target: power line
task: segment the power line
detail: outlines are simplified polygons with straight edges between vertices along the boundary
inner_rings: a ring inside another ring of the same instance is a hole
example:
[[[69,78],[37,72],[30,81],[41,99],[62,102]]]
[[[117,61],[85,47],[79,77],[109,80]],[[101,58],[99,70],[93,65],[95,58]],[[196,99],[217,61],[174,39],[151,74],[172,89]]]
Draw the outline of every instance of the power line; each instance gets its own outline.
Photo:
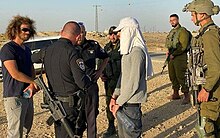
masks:
[[[101,5],[93,5],[94,8],[95,6],[95,31],[98,32],[98,7],[101,7]]]

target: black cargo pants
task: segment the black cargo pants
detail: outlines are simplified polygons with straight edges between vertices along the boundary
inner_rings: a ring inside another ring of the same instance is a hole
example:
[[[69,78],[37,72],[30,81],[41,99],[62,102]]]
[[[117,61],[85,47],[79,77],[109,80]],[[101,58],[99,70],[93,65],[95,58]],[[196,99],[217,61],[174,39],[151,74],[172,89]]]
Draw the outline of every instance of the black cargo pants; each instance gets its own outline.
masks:
[[[71,128],[74,133],[76,132],[75,127],[76,127],[75,120],[76,118],[73,117],[77,117],[78,113],[76,109],[73,109],[76,107],[70,107],[68,102],[63,102],[62,104],[67,114],[67,118],[66,118],[69,123],[69,124]],[[54,125],[55,129],[55,137],[58,138],[70,138],[66,130],[63,125],[60,121],[57,121],[57,123],[56,121]],[[81,137],[82,137],[83,133],[85,129],[85,127],[81,127],[83,128],[80,128],[80,130],[78,130],[79,135],[78,133],[77,135]],[[70,116],[71,114],[71,118],[69,118]]]
[[[90,86],[87,92],[87,95],[85,101],[85,109],[87,125],[87,137],[90,138],[96,138],[97,130],[97,126],[96,119],[99,111],[98,110],[99,99],[98,94],[99,88],[98,90],[98,85],[99,84],[95,83],[91,86]]]

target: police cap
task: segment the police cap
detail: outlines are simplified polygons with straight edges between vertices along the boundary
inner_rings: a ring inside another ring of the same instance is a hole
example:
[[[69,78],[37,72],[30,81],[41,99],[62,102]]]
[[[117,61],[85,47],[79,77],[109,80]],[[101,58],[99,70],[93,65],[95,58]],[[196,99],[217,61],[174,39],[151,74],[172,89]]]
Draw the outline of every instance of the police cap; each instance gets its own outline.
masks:
[[[111,26],[109,29],[108,35],[109,34],[110,35],[114,33],[115,34],[117,34],[117,32],[112,31],[117,28],[115,27],[117,26]]]

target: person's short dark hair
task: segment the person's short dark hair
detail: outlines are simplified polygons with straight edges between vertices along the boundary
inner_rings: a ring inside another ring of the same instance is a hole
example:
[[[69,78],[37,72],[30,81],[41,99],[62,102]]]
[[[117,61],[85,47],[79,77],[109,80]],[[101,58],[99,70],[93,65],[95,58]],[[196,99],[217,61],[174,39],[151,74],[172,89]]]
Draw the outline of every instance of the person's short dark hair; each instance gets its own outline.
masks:
[[[30,37],[34,37],[35,33],[36,35],[35,21],[26,16],[26,17],[18,15],[16,16],[14,16],[12,20],[10,22],[6,30],[6,36],[7,36],[9,40],[11,40],[15,39],[16,35],[21,32],[20,28],[22,24],[26,24],[30,25]]]
[[[171,13],[170,18],[173,17],[177,17],[175,18],[179,19],[179,16],[176,14],[172,14]]]
[[[80,26],[77,22],[73,21],[69,21],[66,23],[65,24],[63,27],[63,31],[76,35],[80,34],[81,31]],[[69,27],[70,24],[73,24],[75,26],[71,28],[71,30],[69,30],[70,28]]]

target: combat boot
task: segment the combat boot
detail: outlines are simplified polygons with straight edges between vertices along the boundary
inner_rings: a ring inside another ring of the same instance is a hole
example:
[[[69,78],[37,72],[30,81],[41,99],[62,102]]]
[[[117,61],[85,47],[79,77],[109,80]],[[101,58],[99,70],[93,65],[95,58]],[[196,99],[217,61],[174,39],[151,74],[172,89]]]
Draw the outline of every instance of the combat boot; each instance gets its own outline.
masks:
[[[189,104],[190,102],[190,96],[188,92],[185,92],[184,94],[184,98],[182,102],[182,105]]]
[[[179,95],[179,91],[178,90],[174,90],[174,93],[170,96],[167,97],[168,99],[173,100],[181,99],[181,97]]]
[[[109,124],[107,131],[103,134],[103,138],[106,138],[111,136],[115,134],[116,134],[116,129],[114,125],[114,121],[110,121]]]

